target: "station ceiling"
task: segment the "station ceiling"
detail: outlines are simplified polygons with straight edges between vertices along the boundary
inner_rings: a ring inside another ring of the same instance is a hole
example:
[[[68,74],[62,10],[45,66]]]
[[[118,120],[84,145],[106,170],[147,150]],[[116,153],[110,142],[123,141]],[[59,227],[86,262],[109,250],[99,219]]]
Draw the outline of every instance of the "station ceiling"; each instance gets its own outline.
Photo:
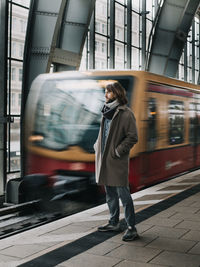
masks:
[[[24,104],[31,84],[34,78],[41,73],[52,71],[70,70],[79,69],[83,48],[91,18],[93,12],[95,7],[95,0],[59,0],[55,1],[43,0],[31,1],[30,13],[29,17],[25,48],[25,68],[23,80],[23,86]],[[146,64],[146,69],[152,72],[168,76],[175,77],[182,51],[193,19],[198,9],[199,4],[199,0],[165,0],[161,6],[157,16],[156,22],[152,30],[151,43]],[[50,69],[53,63],[53,70]]]

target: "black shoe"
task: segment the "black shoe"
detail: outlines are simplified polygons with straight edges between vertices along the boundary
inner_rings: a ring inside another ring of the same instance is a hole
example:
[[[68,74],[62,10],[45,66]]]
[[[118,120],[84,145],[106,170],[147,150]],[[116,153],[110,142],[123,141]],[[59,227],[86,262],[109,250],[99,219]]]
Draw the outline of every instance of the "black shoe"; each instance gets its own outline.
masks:
[[[109,223],[103,226],[98,227],[98,231],[102,232],[115,231],[117,232],[121,230],[120,228],[120,224],[119,223],[115,225],[113,225]]]
[[[137,228],[133,228],[129,226],[124,235],[123,236],[122,240],[125,241],[131,241],[139,237],[139,236],[136,229]]]

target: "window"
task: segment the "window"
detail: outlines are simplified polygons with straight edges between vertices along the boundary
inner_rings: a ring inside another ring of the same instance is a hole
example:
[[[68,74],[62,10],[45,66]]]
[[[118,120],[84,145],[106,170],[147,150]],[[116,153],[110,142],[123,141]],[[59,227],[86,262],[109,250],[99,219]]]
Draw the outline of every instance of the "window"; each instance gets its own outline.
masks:
[[[13,3],[16,3],[24,6],[29,7],[30,3],[30,0],[12,0]]]
[[[11,68],[11,78],[14,82],[16,79],[16,68]]]
[[[26,22],[25,21],[21,19],[20,22],[20,29],[22,33],[25,33],[26,29]]]
[[[148,119],[147,136],[147,149],[150,150],[154,150],[156,146],[157,136],[157,131],[156,127],[157,115],[156,102],[155,98],[150,98],[148,102]]]
[[[97,22],[96,20],[95,25],[95,30],[96,32],[100,32],[100,22]]]
[[[20,59],[22,56],[23,58],[24,46],[23,44],[19,44],[19,55]]]
[[[120,49],[121,48],[117,47],[117,56],[120,56]]]
[[[18,22],[17,18],[13,18],[12,21],[12,28],[13,32],[18,31]]]
[[[95,13],[94,18],[95,24],[95,41],[100,41],[100,46],[98,51],[96,48],[95,53],[90,53],[92,43],[88,47],[89,35],[87,41],[85,42],[85,46],[88,52],[85,57],[82,57],[82,61],[86,62],[80,66],[86,66],[86,69],[90,68],[89,59],[94,59],[90,62],[94,62],[104,60],[107,67],[115,68],[119,69],[128,68],[132,68],[137,70],[142,68],[141,63],[141,55],[142,51],[141,49],[142,39],[140,27],[141,28],[140,22],[141,24],[141,0],[131,0],[132,4],[132,8],[129,9],[128,1],[122,0],[113,1],[103,0],[97,0],[95,6]],[[137,54],[137,58],[132,57],[127,59],[127,54],[130,54],[130,50],[134,51],[134,55]],[[131,28],[132,33],[131,34],[132,41],[128,38],[127,40],[127,29]],[[151,12],[156,6],[152,4],[154,4],[154,0],[150,0]],[[122,48],[117,52],[116,44],[120,41]],[[102,42],[106,43],[105,44],[105,50],[106,51],[102,52]],[[133,16],[132,17],[132,21],[128,20],[129,15]],[[115,51],[112,50],[115,45]],[[95,68],[98,67],[96,63]]]
[[[140,56],[139,58],[140,53],[139,49],[135,48],[132,48],[132,62],[131,60],[132,64],[132,69],[138,70],[140,66]]]
[[[105,69],[106,67],[106,65],[104,61],[102,61],[101,64],[101,69]]]
[[[170,145],[179,144],[183,143],[184,139],[184,106],[183,102],[179,101],[175,101],[173,100],[169,102],[169,143]]]
[[[107,15],[107,9],[106,4],[102,3],[102,15],[105,16]]]
[[[17,45],[16,42],[12,42],[12,57],[16,57],[16,56],[17,52],[16,54],[17,49]]]
[[[194,103],[190,103],[189,108],[189,141],[192,143],[196,143],[196,129],[197,125],[196,108],[196,104]]]
[[[13,93],[11,95],[11,104],[14,109],[16,106],[16,95],[17,94]]]
[[[119,39],[120,39],[120,29],[118,28],[116,28],[116,38]]]
[[[117,5],[120,10],[116,10],[116,21],[118,25],[123,25],[123,24],[124,20],[123,22],[124,16],[123,9],[121,9],[120,5]]]
[[[102,33],[105,34],[106,30],[105,32],[106,26],[103,22],[102,24]]]
[[[20,67],[19,72],[19,81],[22,81],[22,69]]]
[[[21,94],[18,94],[18,105],[20,108],[21,104]]]
[[[105,51],[105,43],[102,43],[102,53],[106,52]]]
[[[100,48],[100,43],[97,41],[95,41],[95,51],[99,51],[100,50],[99,46]]]

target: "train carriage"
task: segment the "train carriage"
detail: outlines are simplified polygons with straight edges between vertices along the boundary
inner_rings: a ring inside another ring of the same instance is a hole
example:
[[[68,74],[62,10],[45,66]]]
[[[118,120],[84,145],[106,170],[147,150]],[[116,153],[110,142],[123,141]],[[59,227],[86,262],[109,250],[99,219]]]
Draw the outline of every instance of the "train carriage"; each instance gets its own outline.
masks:
[[[93,145],[97,137],[101,118],[101,109],[103,105],[105,84],[116,80],[127,90],[128,104],[135,114],[138,131],[139,141],[130,152],[130,165],[129,177],[130,187],[132,192],[139,190],[143,187],[174,176],[180,173],[199,167],[200,163],[200,111],[199,86],[181,81],[142,71],[125,70],[121,71],[114,70],[98,71],[94,70],[85,72],[65,72],[39,75],[32,84],[26,108],[26,121],[25,125],[26,131],[26,174],[45,174],[51,182],[61,178],[65,182],[78,178],[88,180],[94,179],[95,166]]]

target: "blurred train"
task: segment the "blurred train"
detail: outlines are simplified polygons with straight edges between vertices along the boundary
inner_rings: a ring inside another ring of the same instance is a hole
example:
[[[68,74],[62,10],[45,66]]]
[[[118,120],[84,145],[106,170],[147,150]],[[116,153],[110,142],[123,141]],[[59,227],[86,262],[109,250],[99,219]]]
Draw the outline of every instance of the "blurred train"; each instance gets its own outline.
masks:
[[[200,86],[142,71],[125,70],[121,71],[113,70],[95,71],[84,72],[72,71],[39,75],[32,84],[26,107],[26,121],[25,125],[26,131],[26,174],[28,178],[33,177],[43,177],[45,186],[52,188],[60,188],[62,192],[76,192],[95,184],[95,162],[93,146],[98,134],[101,118],[101,109],[103,105],[105,85],[111,81],[116,80],[126,89],[129,105],[136,117],[139,141],[130,152],[129,179],[131,192],[135,192],[147,186],[200,166]]]

